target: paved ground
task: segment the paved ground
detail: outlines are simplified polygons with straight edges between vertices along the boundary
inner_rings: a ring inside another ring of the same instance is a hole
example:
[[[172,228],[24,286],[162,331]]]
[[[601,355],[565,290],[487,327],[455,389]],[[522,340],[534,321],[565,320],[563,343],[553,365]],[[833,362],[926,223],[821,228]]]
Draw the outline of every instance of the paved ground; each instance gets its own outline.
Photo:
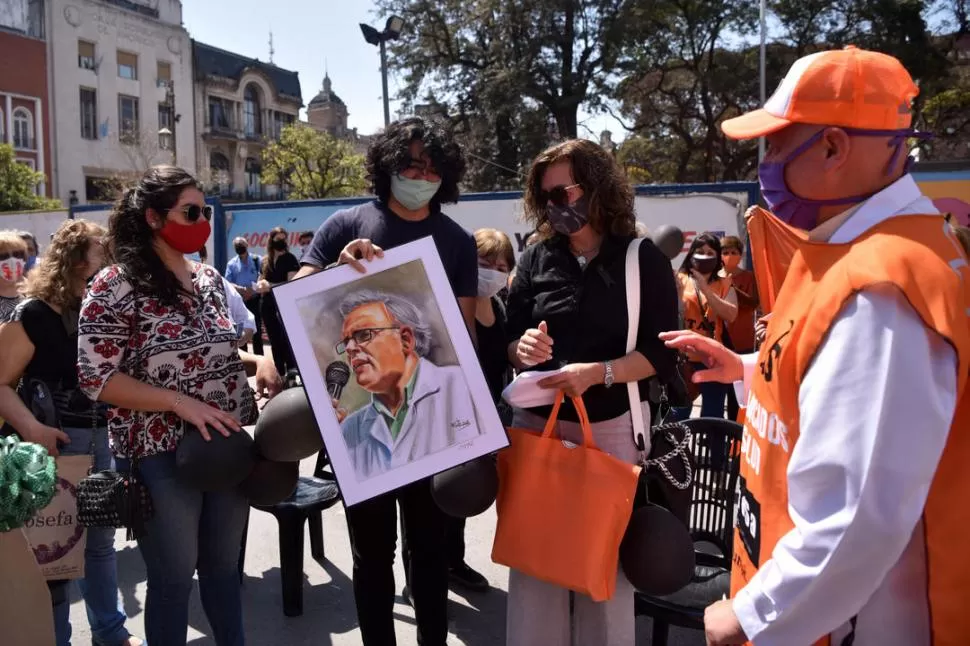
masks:
[[[343,506],[337,505],[324,513],[325,559],[318,563],[310,557],[309,536],[305,535],[305,556],[304,616],[289,619],[282,614],[277,524],[271,515],[253,510],[250,521],[243,594],[247,642],[256,646],[294,645],[349,646],[360,644],[351,582],[352,564]],[[504,646],[508,570],[491,562],[490,556],[495,520],[494,507],[483,515],[469,520],[466,528],[467,562],[487,576],[493,588],[485,593],[460,593],[453,591],[450,595],[450,644],[472,646]],[[136,545],[125,541],[124,531],[119,531],[116,540],[118,555],[119,585],[130,631],[137,635],[144,635],[145,568]],[[190,610],[189,645],[204,646],[214,645],[196,590],[193,594]],[[398,642],[399,646],[414,646],[416,642],[413,610],[398,596],[395,611]],[[91,644],[90,635],[83,603],[75,595],[71,610],[75,646]],[[703,646],[704,638],[701,632],[671,628],[669,646]],[[637,646],[650,645],[651,621],[641,617],[637,624],[638,633]],[[394,568],[399,594],[404,580],[399,556]],[[306,476],[312,473],[315,457],[302,462],[301,469]]]

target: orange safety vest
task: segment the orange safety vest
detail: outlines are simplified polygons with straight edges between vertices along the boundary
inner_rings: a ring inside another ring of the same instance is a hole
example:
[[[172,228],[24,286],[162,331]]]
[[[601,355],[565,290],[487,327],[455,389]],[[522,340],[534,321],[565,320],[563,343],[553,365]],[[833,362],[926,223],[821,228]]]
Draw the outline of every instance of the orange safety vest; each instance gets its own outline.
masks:
[[[721,342],[723,341],[724,321],[715,313],[708,300],[699,294],[690,275],[678,271],[676,275],[679,283],[683,309],[684,327]],[[714,293],[722,299],[726,297],[732,286],[732,282],[727,278],[720,278],[711,281],[710,285]],[[702,361],[702,356],[692,353],[687,353],[689,360],[698,362]],[[703,327],[705,320],[714,325],[714,331],[713,338],[711,333]],[[703,310],[700,308],[703,302]]]
[[[925,505],[923,517],[925,531],[932,642],[935,646],[966,645],[970,636],[970,554],[961,543],[970,524],[970,506],[963,501],[970,495],[970,397],[966,388],[970,358],[970,268],[952,231],[938,214],[890,217],[850,243],[838,244],[799,241],[773,309],[749,395],[741,447],[741,495],[735,536],[731,586],[732,597],[747,584],[762,564],[770,558],[776,543],[795,527],[789,515],[787,471],[791,453],[799,439],[799,386],[819,347],[845,302],[855,293],[879,284],[892,284],[902,292],[927,327],[952,343],[959,360],[957,407],[952,426]],[[819,636],[818,644],[829,644],[829,636]]]

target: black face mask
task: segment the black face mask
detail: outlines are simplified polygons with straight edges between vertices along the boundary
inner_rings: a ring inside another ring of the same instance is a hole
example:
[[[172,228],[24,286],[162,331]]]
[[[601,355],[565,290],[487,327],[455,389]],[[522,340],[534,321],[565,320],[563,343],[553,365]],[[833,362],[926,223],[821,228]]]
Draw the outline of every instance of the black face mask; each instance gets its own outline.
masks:
[[[706,275],[713,273],[717,265],[717,257],[701,258],[694,256],[691,260],[692,267],[699,272]]]
[[[248,247],[240,245],[234,247],[235,251],[239,256],[244,255],[247,251]]]
[[[278,251],[283,251],[287,249],[287,244],[285,240],[276,239],[272,241],[271,249]]]

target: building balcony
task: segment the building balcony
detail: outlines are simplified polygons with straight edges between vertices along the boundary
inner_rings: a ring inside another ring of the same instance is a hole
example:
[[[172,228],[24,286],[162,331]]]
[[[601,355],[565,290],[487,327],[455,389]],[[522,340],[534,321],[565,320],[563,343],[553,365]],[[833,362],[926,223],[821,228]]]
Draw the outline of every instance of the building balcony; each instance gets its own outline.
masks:
[[[243,138],[243,132],[232,125],[216,124],[212,124],[206,121],[203,131],[202,136],[206,138],[227,140],[237,140]]]

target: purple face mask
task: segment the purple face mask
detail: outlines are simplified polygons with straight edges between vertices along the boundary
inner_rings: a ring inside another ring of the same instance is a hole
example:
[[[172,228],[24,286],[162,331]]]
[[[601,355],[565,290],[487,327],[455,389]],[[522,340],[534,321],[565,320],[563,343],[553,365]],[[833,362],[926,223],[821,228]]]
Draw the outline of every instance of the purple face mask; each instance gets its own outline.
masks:
[[[783,160],[779,162],[762,161],[759,165],[759,181],[762,193],[770,211],[781,220],[795,227],[806,230],[812,230],[817,224],[819,209],[824,206],[857,204],[871,197],[874,193],[865,194],[842,198],[826,200],[814,200],[800,197],[791,192],[785,179],[785,169],[788,164],[817,142],[824,134],[824,128],[805,141]],[[901,130],[874,130],[847,128],[841,128],[848,134],[855,136],[892,136],[889,146],[895,146],[896,149],[886,171],[887,176],[895,166],[908,138],[930,138],[930,134],[907,129]],[[903,173],[908,173],[913,161],[908,157]]]

